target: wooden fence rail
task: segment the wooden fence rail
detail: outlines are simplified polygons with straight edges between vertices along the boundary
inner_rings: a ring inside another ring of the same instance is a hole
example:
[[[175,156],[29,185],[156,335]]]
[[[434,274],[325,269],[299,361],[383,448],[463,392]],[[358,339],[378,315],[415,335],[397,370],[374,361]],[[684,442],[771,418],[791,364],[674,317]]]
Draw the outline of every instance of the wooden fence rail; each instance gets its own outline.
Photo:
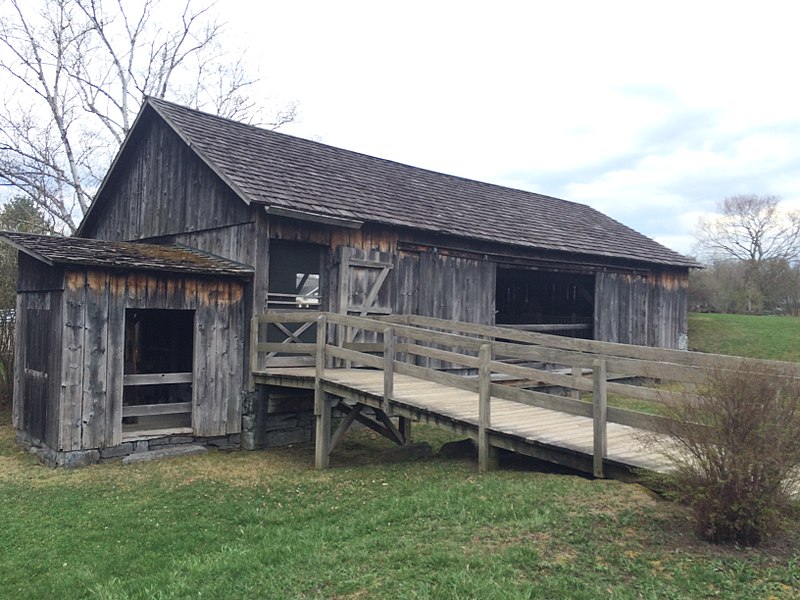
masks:
[[[696,401],[696,389],[706,381],[710,370],[738,369],[743,359],[560,337],[547,334],[406,315],[391,315],[372,318],[306,311],[274,312],[253,317],[251,340],[251,369],[254,374],[269,368],[269,361],[280,354],[310,357],[315,365],[315,407],[318,440],[322,439],[326,449],[330,447],[330,405],[322,400],[325,369],[351,365],[383,371],[382,410],[390,416],[396,373],[478,394],[478,429],[479,463],[482,471],[493,466],[493,454],[489,445],[492,397],[593,419],[595,476],[602,476],[607,447],[607,422],[616,423],[655,432],[669,431],[672,422],[664,416],[613,405],[634,402],[646,406],[677,400]],[[288,335],[282,342],[262,342],[259,327],[271,323]],[[382,343],[351,342],[355,329],[373,333]],[[296,331],[315,329],[316,343],[301,341],[288,325],[299,325]],[[798,376],[797,366],[760,360],[767,366],[781,365],[792,376]],[[318,444],[317,467],[327,466],[327,453],[323,457]],[[591,393],[591,402],[580,398]],[[437,362],[446,368],[431,368]]]

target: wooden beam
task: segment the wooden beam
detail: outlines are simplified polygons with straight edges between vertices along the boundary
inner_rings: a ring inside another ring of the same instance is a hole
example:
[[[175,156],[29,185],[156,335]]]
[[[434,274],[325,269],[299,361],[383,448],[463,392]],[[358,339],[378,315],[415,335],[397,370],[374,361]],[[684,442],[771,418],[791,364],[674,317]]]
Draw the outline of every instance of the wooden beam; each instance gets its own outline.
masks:
[[[358,402],[352,410],[348,406],[349,411],[345,419],[340,424],[336,431],[331,438],[330,447],[330,452],[333,452],[344,437],[344,436],[363,409],[365,405]],[[341,401],[338,407],[341,410],[344,405]]]
[[[479,353],[479,427],[478,436],[479,472],[486,472],[497,468],[496,458],[489,441],[488,430],[491,426],[491,344],[487,343],[481,346]]]
[[[194,375],[190,372],[183,372],[181,373],[166,373],[144,374],[131,374],[123,375],[123,386],[137,386],[160,385],[173,384],[192,383]]]
[[[174,414],[184,414],[191,413],[192,409],[192,402],[184,402],[180,403],[173,403],[146,405],[123,406],[122,415],[124,417],[155,416]]]
[[[315,357],[314,410],[316,417],[315,455],[315,469],[326,469],[329,465],[331,422],[331,403],[323,389],[323,382],[325,367],[325,356],[327,320],[324,314],[317,317],[317,346]]]
[[[396,443],[398,445],[404,445],[404,439],[401,432],[397,428],[386,413],[378,408],[373,409],[378,420],[382,422],[390,434],[389,439]]]
[[[369,418],[362,414],[360,410],[359,411],[355,418],[358,422],[366,426],[380,435],[395,442],[396,442],[395,436],[392,431],[374,420]],[[340,403],[337,408],[349,414],[351,412],[355,410],[345,404]],[[377,414],[378,408],[373,407]]]
[[[606,364],[604,360],[599,359],[594,362],[593,377],[594,390],[593,395],[593,433],[594,437],[593,462],[594,477],[604,478],[604,462],[607,452],[607,421]]]
[[[394,392],[394,375],[395,353],[395,342],[394,329],[388,326],[383,333],[383,341],[384,345],[383,352],[384,365],[383,369],[384,377],[383,404],[383,412],[389,415],[389,404]]]

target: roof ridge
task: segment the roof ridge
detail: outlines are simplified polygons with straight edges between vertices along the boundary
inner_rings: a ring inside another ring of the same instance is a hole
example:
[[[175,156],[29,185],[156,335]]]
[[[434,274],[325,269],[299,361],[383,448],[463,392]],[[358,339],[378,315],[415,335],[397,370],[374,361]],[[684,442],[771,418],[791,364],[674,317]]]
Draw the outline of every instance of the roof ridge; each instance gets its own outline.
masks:
[[[695,267],[696,262],[642,234],[589,205],[565,199],[416,166],[249,124],[149,96],[143,105],[176,134],[244,201],[294,213],[409,228],[421,231],[514,246],[655,264]]]
[[[543,199],[549,199],[589,209],[595,212],[602,212],[586,204],[550,195],[496,183],[488,182],[456,174],[410,164],[396,160],[338,146],[329,143],[311,139],[251,124],[241,122],[234,119],[183,105],[161,98],[146,96],[146,100],[169,105],[174,108],[217,120],[239,127],[269,135],[275,135],[334,151],[338,153],[342,152],[431,174],[437,176],[442,176],[493,188],[503,189]]]

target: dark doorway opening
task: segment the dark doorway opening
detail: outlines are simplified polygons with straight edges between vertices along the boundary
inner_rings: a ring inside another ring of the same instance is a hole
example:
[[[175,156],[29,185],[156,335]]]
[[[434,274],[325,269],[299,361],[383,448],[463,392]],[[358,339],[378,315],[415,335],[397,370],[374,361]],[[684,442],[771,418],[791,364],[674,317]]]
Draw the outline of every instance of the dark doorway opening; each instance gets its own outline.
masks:
[[[497,271],[496,306],[496,324],[512,326],[521,329],[589,339],[593,338],[594,302],[594,275],[586,274],[507,268],[500,267]]]
[[[194,310],[127,309],[125,315],[125,357],[123,403],[123,437],[130,437],[136,432],[155,432],[163,434],[166,429],[175,432],[191,432],[191,421],[194,337]]]

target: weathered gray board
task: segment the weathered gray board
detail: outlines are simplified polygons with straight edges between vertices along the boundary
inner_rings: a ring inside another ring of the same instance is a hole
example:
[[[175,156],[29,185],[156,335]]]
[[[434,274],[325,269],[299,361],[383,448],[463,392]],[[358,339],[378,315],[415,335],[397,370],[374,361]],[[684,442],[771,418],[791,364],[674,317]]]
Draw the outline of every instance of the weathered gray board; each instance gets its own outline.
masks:
[[[62,311],[61,307],[63,274],[57,269],[50,269],[24,254],[20,253],[19,262],[21,266],[17,285],[20,292],[17,298],[15,333],[17,348],[14,375],[14,400],[12,418],[15,429],[26,431],[33,438],[55,448],[58,444],[59,402],[60,387]]]
[[[129,308],[194,310],[192,428],[195,436],[208,437],[239,433],[241,425],[241,403],[245,380],[241,366],[244,362],[244,284],[236,280],[182,276],[172,274],[70,269],[61,276],[62,289],[40,290],[21,287],[18,298],[18,357],[25,357],[16,370],[16,379],[26,382],[15,390],[14,409],[15,426],[58,451],[111,447],[122,443],[122,408],[125,310]],[[28,279],[51,268],[39,263],[26,269]],[[25,264],[38,261],[20,257]]]
[[[680,345],[681,334],[685,335],[688,329],[687,296],[688,278],[671,272],[654,270],[646,274],[611,272],[598,272],[596,278],[595,309],[595,323],[594,340],[677,349]]]

